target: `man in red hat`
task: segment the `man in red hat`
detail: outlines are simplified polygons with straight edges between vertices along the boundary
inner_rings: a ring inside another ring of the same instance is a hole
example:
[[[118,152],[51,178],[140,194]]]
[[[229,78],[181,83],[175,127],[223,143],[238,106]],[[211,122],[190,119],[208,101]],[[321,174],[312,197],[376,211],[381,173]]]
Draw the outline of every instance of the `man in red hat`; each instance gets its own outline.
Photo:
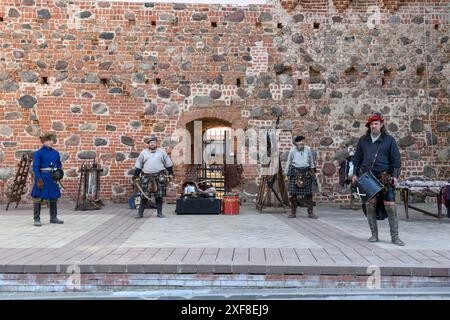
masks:
[[[369,118],[366,124],[368,129],[365,135],[360,139],[353,159],[356,173],[351,180],[353,184],[357,182],[358,176],[366,172],[371,171],[377,179],[378,179],[386,186],[377,196],[371,199],[367,205],[367,218],[372,235],[367,241],[374,242],[378,241],[378,235],[376,209],[377,198],[382,196],[388,217],[392,243],[401,246],[405,246],[398,236],[398,218],[395,205],[395,187],[398,178],[401,165],[401,158],[397,144],[394,138],[388,134],[385,128],[384,120],[381,114],[377,113]]]

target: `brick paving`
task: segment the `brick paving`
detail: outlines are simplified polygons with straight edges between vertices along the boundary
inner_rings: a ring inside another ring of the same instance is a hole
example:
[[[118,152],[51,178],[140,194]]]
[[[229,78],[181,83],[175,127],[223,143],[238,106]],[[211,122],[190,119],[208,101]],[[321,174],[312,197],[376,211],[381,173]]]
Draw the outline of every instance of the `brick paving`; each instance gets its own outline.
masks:
[[[66,273],[69,267],[75,265],[83,273],[174,274],[254,274],[269,275],[274,274],[297,275],[368,275],[368,266],[380,266],[382,276],[421,276],[450,277],[450,219],[444,217],[440,224],[437,219],[416,213],[410,215],[410,220],[406,222],[403,208],[399,207],[400,223],[400,236],[408,245],[401,247],[391,245],[387,220],[379,221],[380,243],[368,243],[369,229],[362,211],[342,210],[332,205],[319,205],[316,209],[319,220],[307,219],[303,209],[296,219],[289,219],[281,209],[266,209],[263,214],[257,213],[251,205],[242,206],[240,215],[233,216],[217,215],[175,215],[173,205],[165,205],[166,219],[158,219],[154,210],[147,210],[144,219],[133,219],[134,211],[121,204],[109,204],[101,210],[95,211],[75,212],[71,204],[60,204],[60,218],[66,221],[64,225],[50,225],[43,213],[44,225],[40,228],[32,226],[31,206],[21,205],[18,209],[0,210],[0,273],[6,274],[35,273]]]

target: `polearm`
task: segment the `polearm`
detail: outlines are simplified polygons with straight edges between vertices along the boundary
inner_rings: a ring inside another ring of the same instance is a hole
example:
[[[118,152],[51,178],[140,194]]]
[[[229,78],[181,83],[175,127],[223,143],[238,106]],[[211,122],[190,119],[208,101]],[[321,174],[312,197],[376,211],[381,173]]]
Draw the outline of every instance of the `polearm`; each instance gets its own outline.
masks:
[[[268,186],[272,191],[277,199],[284,209],[285,209],[285,205],[282,201],[280,197],[273,187],[276,177],[277,174],[275,174],[270,181],[266,181]],[[271,143],[266,144],[268,145],[268,153],[270,153],[270,158],[272,155],[272,147]],[[279,129],[278,128],[279,123],[280,119],[280,116],[277,116],[277,118],[275,126],[275,130]],[[269,163],[269,167],[271,164],[270,159]],[[269,142],[269,137],[267,137],[268,142]]]

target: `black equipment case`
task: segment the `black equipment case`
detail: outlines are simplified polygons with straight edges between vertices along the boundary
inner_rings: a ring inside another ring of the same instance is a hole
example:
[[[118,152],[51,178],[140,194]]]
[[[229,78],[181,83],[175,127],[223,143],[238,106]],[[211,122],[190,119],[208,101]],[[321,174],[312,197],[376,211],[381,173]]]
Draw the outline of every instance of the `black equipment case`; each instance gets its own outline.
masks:
[[[185,197],[183,198],[178,198],[176,201],[176,207],[175,212],[178,214],[221,214],[221,200],[214,198],[191,198]]]

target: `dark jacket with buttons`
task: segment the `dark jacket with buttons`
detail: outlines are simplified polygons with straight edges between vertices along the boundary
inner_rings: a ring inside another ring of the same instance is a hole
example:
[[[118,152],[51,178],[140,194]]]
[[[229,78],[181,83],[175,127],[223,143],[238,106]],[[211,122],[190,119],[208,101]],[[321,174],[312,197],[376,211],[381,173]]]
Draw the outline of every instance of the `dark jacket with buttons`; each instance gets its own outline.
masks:
[[[396,142],[394,138],[387,134],[381,134],[381,136],[373,143],[370,135],[366,135],[360,138],[354,157],[354,164],[357,168],[356,173],[360,175],[370,170],[377,150],[379,148],[377,157],[372,169],[372,172],[376,175],[384,171],[389,173],[394,177],[398,178],[401,165],[401,156]]]

